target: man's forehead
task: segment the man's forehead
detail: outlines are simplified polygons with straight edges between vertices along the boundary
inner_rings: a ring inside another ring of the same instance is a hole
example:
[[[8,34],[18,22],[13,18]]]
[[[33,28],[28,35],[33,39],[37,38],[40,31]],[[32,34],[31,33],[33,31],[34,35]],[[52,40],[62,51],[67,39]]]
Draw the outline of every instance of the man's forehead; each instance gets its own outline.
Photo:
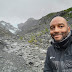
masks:
[[[65,20],[63,17],[58,16],[54,18],[53,18],[50,23],[50,25],[55,24],[61,24],[59,23],[67,24],[66,18]]]
[[[63,23],[59,23],[55,24],[51,24],[50,26],[55,25],[66,25]]]

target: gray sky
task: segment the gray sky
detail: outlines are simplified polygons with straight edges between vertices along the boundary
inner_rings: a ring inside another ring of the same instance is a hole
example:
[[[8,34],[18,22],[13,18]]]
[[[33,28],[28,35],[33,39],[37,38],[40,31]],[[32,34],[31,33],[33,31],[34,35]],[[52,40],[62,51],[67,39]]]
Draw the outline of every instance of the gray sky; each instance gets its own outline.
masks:
[[[0,21],[3,20],[7,22],[9,22],[13,25],[15,26],[20,23],[23,22],[24,23],[27,19],[32,17],[36,19],[39,19],[44,16],[48,14],[48,13],[60,11],[66,9],[70,7],[72,7],[72,0],[0,0]]]

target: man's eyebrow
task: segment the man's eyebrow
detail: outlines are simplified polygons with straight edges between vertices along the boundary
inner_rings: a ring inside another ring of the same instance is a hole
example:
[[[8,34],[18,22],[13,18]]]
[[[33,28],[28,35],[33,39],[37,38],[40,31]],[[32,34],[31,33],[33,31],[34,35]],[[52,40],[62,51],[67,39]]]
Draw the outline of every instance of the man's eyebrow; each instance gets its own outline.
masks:
[[[60,25],[64,25],[64,23],[57,23]]]
[[[66,25],[63,23],[58,23],[58,25]],[[55,25],[50,25],[50,27],[54,26]]]

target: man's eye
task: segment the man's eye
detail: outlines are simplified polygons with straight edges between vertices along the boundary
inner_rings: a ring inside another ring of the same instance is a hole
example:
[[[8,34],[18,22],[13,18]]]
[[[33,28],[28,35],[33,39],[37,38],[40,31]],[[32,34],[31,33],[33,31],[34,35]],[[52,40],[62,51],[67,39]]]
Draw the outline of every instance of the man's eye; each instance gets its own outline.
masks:
[[[50,27],[51,31],[52,30],[56,27]]]
[[[61,28],[65,26],[59,26]]]

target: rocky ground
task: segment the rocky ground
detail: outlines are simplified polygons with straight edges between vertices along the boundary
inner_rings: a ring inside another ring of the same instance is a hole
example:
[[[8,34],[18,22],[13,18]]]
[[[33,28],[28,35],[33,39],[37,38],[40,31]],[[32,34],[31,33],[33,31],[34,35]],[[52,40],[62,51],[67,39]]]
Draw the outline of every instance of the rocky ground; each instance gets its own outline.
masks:
[[[0,38],[0,72],[43,72],[44,64],[45,59],[46,55],[47,48],[45,48],[46,45],[46,47],[50,45],[51,44],[48,44],[44,41],[46,41],[45,37],[46,39],[46,35],[43,35],[43,39],[44,37],[43,42],[43,43],[42,42],[40,46],[37,46],[34,44],[29,43],[27,40],[21,40],[11,37],[6,37]],[[42,44],[44,43],[46,43],[46,44]]]

